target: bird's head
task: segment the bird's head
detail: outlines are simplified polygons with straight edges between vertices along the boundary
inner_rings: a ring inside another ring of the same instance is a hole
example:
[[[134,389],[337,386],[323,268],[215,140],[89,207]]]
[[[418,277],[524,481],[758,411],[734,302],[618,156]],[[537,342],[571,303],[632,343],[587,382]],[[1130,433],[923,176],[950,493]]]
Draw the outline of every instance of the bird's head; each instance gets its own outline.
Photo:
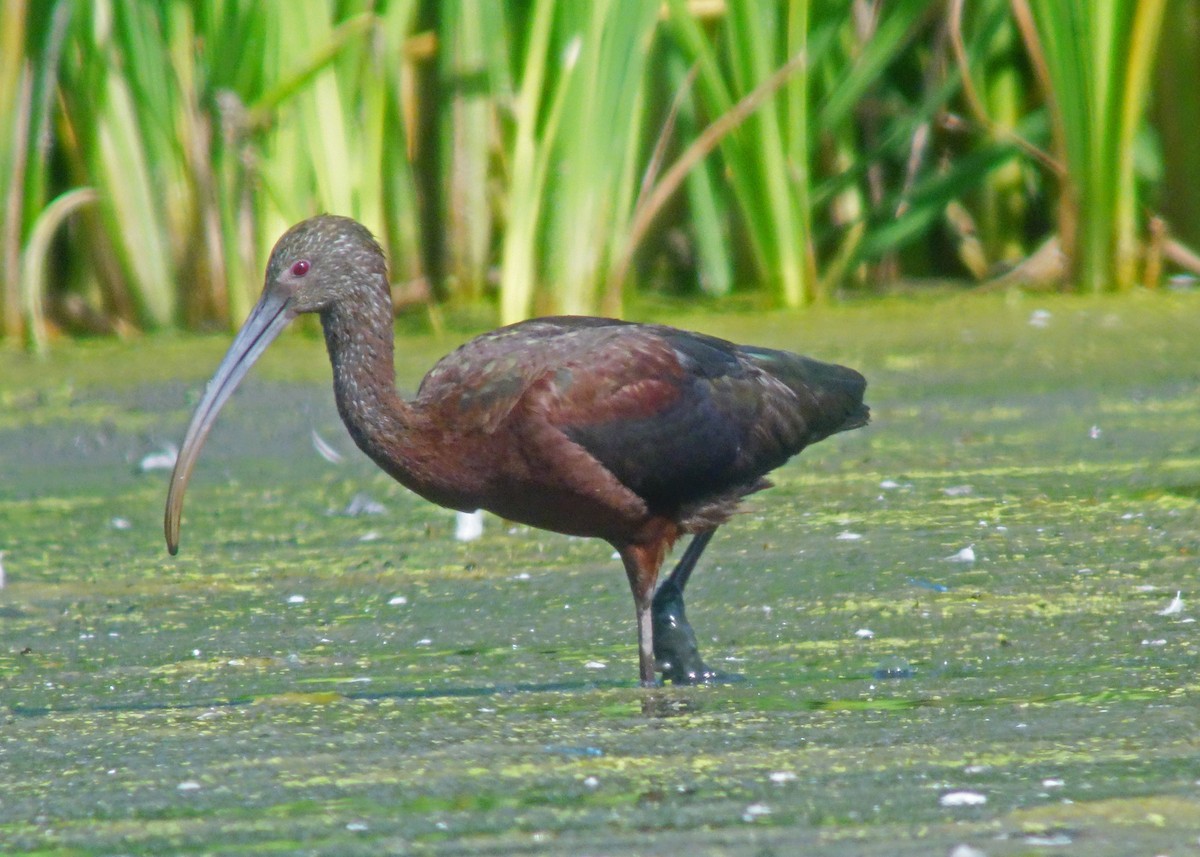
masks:
[[[253,364],[295,316],[302,313],[328,313],[338,307],[373,302],[386,303],[390,318],[390,305],[384,253],[364,226],[349,218],[324,214],[301,222],[289,229],[277,242],[269,259],[262,294],[209,382],[187,429],[171,478],[163,525],[170,554],[177,553],[184,492],[200,450],[221,408]]]
[[[363,299],[363,289],[387,292],[385,256],[367,228],[353,219],[331,215],[321,215],[298,223],[281,236],[272,251],[267,267],[261,303],[268,300],[290,319],[299,313],[324,312],[341,301]]]

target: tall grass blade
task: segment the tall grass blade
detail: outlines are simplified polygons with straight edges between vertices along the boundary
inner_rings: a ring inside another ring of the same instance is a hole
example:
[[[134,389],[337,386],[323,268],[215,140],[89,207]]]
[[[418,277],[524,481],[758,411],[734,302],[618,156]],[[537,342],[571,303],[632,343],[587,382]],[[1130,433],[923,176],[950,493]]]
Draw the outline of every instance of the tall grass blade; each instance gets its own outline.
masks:
[[[751,116],[794,74],[804,66],[806,57],[802,54],[794,57],[702,131],[655,184],[640,198],[630,226],[625,255],[617,260],[610,277],[618,284],[622,281],[633,251],[644,237],[652,221],[683,181],[730,133]]]
[[[689,218],[699,289],[710,296],[726,296],[733,290],[734,262],[730,245],[728,220],[725,211],[726,201],[721,197],[716,176],[718,166],[707,156],[703,162],[687,173],[686,184]],[[667,59],[669,80],[674,88],[685,93],[680,105],[678,124],[681,140],[695,139],[701,131],[692,79],[678,51],[671,51]],[[631,254],[637,250],[635,245],[626,251]]]
[[[52,105],[58,79],[60,60],[72,8],[68,0],[31,6],[21,0],[0,5],[0,207],[0,335],[17,339],[23,328],[19,274],[22,242],[42,208],[46,194]],[[29,43],[35,34],[41,34],[40,43]]]
[[[615,248],[609,237],[621,235],[631,209],[635,183],[634,157],[640,145],[640,106],[652,33],[657,21],[657,8],[639,0],[602,0],[594,3],[559,6],[560,43],[573,54],[561,126],[552,143],[553,172],[547,185],[548,205],[545,229],[546,262],[545,281],[553,287],[549,302],[554,311],[576,314],[593,312]]]
[[[1118,100],[1118,128],[1115,157],[1117,172],[1115,179],[1114,246],[1115,257],[1114,264],[1115,284],[1118,289],[1129,289],[1139,281],[1138,266],[1141,256],[1138,222],[1139,193],[1137,189],[1135,167],[1137,160],[1135,153],[1136,138],[1142,127],[1149,96],[1150,84],[1167,0],[1140,0],[1134,4],[1132,26],[1129,36],[1127,60],[1115,96]]]
[[[45,294],[44,271],[51,240],[62,222],[79,207],[97,201],[98,195],[92,188],[77,188],[58,197],[49,204],[35,221],[23,252],[20,271],[22,306],[27,340],[36,354],[45,355],[48,341],[43,303]]]
[[[490,259],[493,226],[489,171],[496,142],[495,102],[490,95],[499,91],[489,77],[496,63],[492,54],[504,50],[506,25],[501,4],[488,0],[448,0],[438,6],[441,23],[442,44],[439,53],[439,73],[443,99],[439,162],[443,170],[444,270],[450,292],[473,302],[483,296]]]
[[[1109,0],[1092,4],[1074,0],[1070,2],[1028,4],[1052,90],[1047,94],[1059,124],[1064,162],[1067,168],[1060,200],[1063,247],[1072,265],[1074,279],[1080,289],[1090,292],[1128,288],[1136,282],[1135,250],[1137,199],[1132,170],[1132,147],[1144,113],[1146,93],[1163,14],[1163,1]]]
[[[510,157],[511,169],[506,198],[508,217],[501,249],[500,296],[500,314],[502,323],[511,323],[527,317],[532,310],[538,272],[535,262],[535,247],[549,147],[554,138],[566,93],[565,83],[573,73],[574,63],[564,56],[557,85],[550,97],[544,91],[549,73],[551,25],[556,4],[551,0],[537,0],[530,14],[525,53],[521,62],[521,80],[514,108],[515,118]],[[545,118],[539,108],[546,97],[551,101]]]

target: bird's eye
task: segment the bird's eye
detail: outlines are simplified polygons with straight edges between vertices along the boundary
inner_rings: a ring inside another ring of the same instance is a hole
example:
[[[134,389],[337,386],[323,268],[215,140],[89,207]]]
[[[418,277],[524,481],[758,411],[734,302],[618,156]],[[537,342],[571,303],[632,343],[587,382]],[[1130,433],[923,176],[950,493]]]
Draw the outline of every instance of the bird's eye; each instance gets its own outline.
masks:
[[[310,264],[308,260],[302,259],[294,263],[291,268],[291,274],[296,277],[302,277],[306,275],[310,269]]]

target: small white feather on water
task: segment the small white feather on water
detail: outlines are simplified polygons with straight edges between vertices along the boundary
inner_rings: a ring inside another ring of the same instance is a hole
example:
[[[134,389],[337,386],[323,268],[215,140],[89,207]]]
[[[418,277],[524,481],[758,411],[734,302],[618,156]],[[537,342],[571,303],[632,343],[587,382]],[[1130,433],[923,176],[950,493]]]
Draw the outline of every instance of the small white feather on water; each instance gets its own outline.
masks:
[[[365,515],[379,515],[386,513],[386,506],[372,498],[364,492],[359,492],[352,497],[342,512],[343,516],[354,517]]]
[[[173,469],[178,456],[178,447],[173,444],[169,444],[160,451],[148,454],[141,459],[138,466],[139,472],[145,473],[152,471]]]
[[[480,509],[473,512],[456,512],[456,518],[455,539],[460,542],[467,542],[479,539],[483,533],[483,513]]]
[[[972,791],[953,791],[942,795],[939,800],[939,804],[944,807],[980,806],[987,803],[987,796],[981,793]]]
[[[750,823],[761,817],[770,815],[772,811],[769,805],[760,802],[751,804],[747,806],[743,813],[742,818],[744,822]]]
[[[1176,595],[1166,607],[1158,611],[1156,615],[1165,616],[1175,615],[1181,613],[1184,609],[1184,603],[1181,595],[1181,591],[1177,591]]]
[[[836,540],[847,541],[855,541],[860,540],[864,537],[861,534],[849,531],[844,531],[837,534]]]
[[[987,857],[986,852],[968,844],[962,843],[954,847],[949,853],[949,857]]]
[[[330,445],[313,429],[311,433],[312,444],[317,453],[328,462],[332,464],[340,464],[343,460],[343,455]]]
[[[965,547],[954,554],[945,558],[945,561],[970,563],[976,561],[976,555],[972,544]]]
[[[5,573],[3,565],[3,559],[6,551],[0,550],[0,589],[4,588],[6,581]]]

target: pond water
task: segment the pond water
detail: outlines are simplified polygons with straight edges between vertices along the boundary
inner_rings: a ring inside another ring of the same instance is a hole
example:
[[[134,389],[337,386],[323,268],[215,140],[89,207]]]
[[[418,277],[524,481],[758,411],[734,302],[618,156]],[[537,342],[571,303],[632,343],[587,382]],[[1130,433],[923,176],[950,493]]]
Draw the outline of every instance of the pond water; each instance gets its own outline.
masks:
[[[709,662],[741,680],[708,687],[637,688],[634,617],[624,576],[608,545],[488,521],[479,541],[456,543],[453,516],[393,484],[355,450],[335,415],[321,340],[300,334],[276,343],[222,415],[192,480],[179,557],[168,557],[160,533],[167,474],[141,465],[179,439],[193,404],[229,337],[60,345],[45,363],[7,352],[0,363],[0,852],[8,854],[439,854],[948,855],[1195,853],[1200,835],[1200,641],[1200,296],[1140,295],[1117,299],[966,297],[886,300],[792,315],[687,316],[682,325],[853,365],[869,377],[873,425],[823,442],[775,473],[775,485],[716,535],[689,589],[689,613]],[[454,340],[417,335],[398,344],[399,385],[407,390]],[[314,450],[314,433],[344,457],[335,465]]]

